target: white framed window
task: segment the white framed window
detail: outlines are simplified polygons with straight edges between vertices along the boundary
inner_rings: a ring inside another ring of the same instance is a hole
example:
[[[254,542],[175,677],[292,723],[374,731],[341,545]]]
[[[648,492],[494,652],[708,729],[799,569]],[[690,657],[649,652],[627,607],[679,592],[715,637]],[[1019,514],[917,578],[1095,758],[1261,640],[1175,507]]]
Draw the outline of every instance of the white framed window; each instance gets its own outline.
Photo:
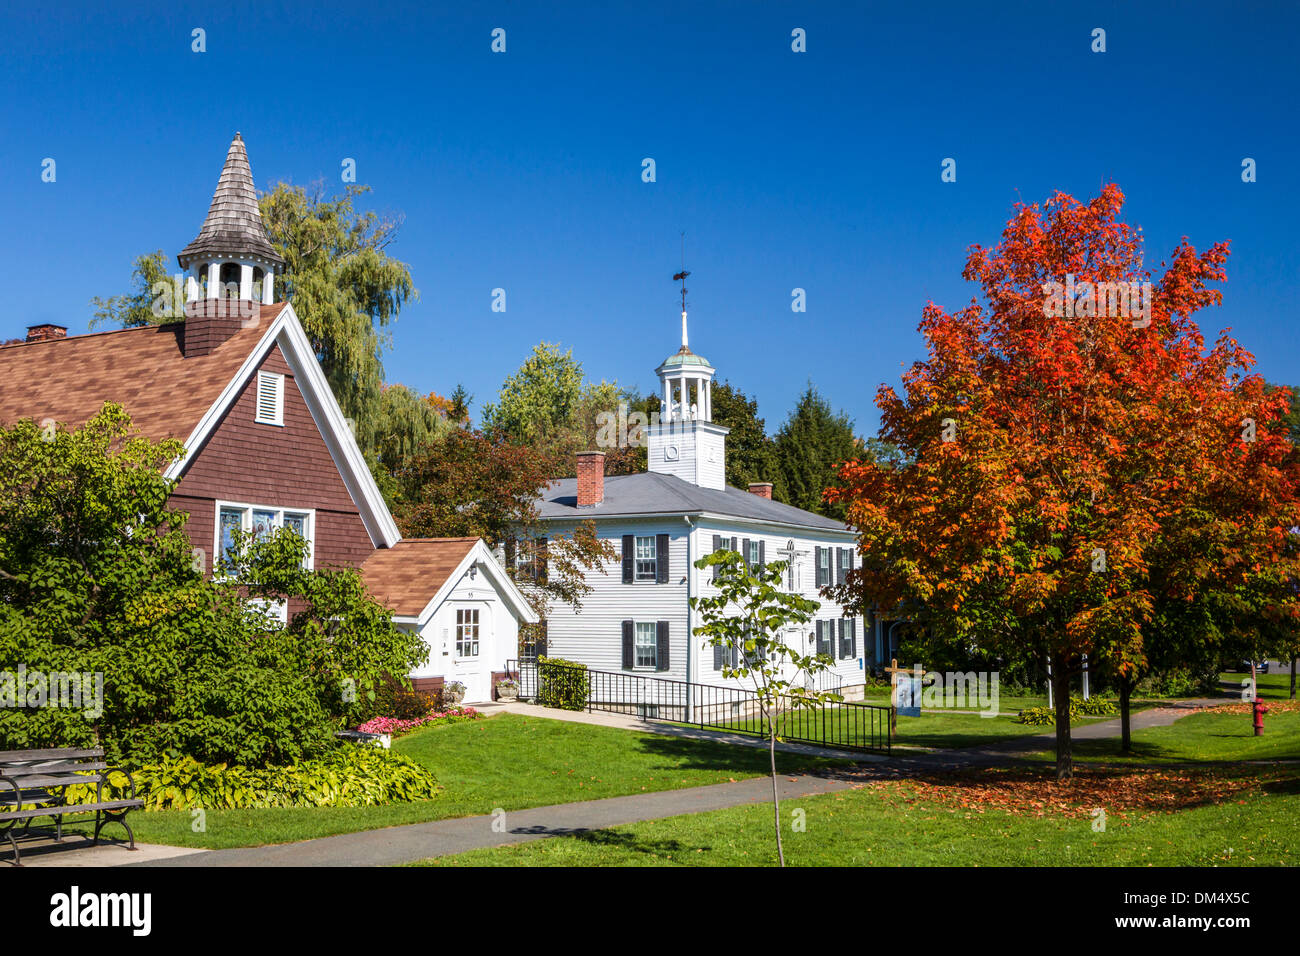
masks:
[[[635,536],[635,581],[657,581],[657,544],[655,536]]]
[[[473,608],[457,608],[456,613],[456,658],[477,658],[480,653],[480,630],[479,609]]]
[[[749,543],[749,553],[746,557],[750,567],[757,567],[760,563],[760,542],[757,540],[751,540]]]
[[[217,513],[215,532],[214,552],[217,557],[213,564],[218,568],[228,566],[232,561],[234,546],[234,533],[236,529],[255,536],[269,533],[279,528],[288,527],[297,532],[308,544],[303,567],[310,568],[314,567],[313,551],[314,511],[310,509],[297,509],[217,501],[216,505]]]
[[[259,371],[257,377],[255,423],[283,426],[284,384],[284,374]]]
[[[657,668],[657,626],[655,622],[638,622],[635,626],[635,649],[634,663],[637,668]]]

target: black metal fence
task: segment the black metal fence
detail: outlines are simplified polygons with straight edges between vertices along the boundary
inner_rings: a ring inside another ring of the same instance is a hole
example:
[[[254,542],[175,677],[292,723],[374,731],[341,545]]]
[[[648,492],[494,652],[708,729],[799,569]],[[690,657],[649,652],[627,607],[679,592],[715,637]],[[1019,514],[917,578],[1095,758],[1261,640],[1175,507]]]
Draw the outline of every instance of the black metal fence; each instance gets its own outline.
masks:
[[[741,688],[709,685],[624,672],[599,671],[559,662],[512,660],[505,666],[518,676],[520,699],[560,709],[611,712],[754,736],[767,736],[768,729],[756,691]],[[798,707],[790,700],[777,714],[778,734],[781,739],[843,749],[889,754],[892,743],[889,707],[855,702],[824,702]]]

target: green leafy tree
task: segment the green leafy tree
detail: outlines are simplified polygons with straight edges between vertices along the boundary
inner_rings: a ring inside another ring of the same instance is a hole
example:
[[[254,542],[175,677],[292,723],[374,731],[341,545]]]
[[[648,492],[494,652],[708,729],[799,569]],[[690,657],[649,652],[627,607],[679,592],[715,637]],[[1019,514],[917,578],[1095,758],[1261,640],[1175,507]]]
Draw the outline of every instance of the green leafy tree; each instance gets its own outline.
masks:
[[[700,570],[716,568],[715,595],[690,597],[691,608],[700,614],[701,624],[694,633],[705,638],[703,647],[720,647],[725,650],[723,678],[750,681],[767,732],[777,854],[780,865],[785,865],[780,825],[780,811],[775,752],[782,712],[843,699],[836,693],[814,691],[798,680],[800,675],[814,676],[834,663],[827,655],[806,655],[782,642],[780,635],[788,627],[811,621],[819,606],[818,602],[780,589],[787,563],[779,561],[751,568],[736,551],[717,551],[694,562]]]
[[[110,403],[85,425],[71,430],[24,421],[0,430],[0,658],[6,671],[20,666],[34,675],[97,675],[100,699],[95,707],[46,706],[0,707],[0,749],[101,744],[115,760],[140,763],[174,751],[205,761],[257,766],[289,763],[336,746],[332,732],[360,716],[382,673],[407,674],[428,654],[422,639],[395,627],[388,612],[369,598],[355,569],[304,569],[305,543],[290,530],[248,544],[235,558],[235,575],[206,576],[212,562],[194,550],[185,530],[186,516],[167,507],[174,484],[162,471],[184,451],[176,440],[155,443],[134,434],[124,409]],[[292,611],[287,625],[271,620],[262,604],[284,600]],[[6,675],[0,675],[0,697],[6,690]]]
[[[169,274],[168,262],[161,249],[149,254],[138,256],[135,260],[131,280],[132,292],[107,298],[95,297],[91,301],[96,310],[89,324],[91,330],[105,326],[128,328],[162,324],[183,320],[184,284],[177,273]]]
[[[565,433],[573,428],[583,388],[583,372],[581,364],[574,359],[571,350],[561,352],[558,345],[540,343],[518,370],[507,378],[501,388],[496,402],[484,405],[481,416],[483,430],[487,433],[519,445],[550,447]]]
[[[402,219],[355,210],[355,200],[370,190],[366,185],[348,185],[345,194],[326,198],[320,182],[309,190],[281,183],[259,199],[262,216],[272,241],[285,260],[284,275],[278,279],[279,298],[291,300],[344,415],[355,421],[356,437],[363,450],[374,451],[380,423],[380,401],[383,378],[382,353],[389,344],[388,328],[408,300],[418,296],[408,266],[387,254],[396,237]],[[418,421],[412,425],[413,434],[422,428]]]
[[[775,455],[780,483],[787,503],[806,510],[842,520],[846,509],[842,502],[827,502],[823,496],[826,489],[837,483],[839,464],[862,457],[861,444],[854,434],[852,421],[844,412],[835,413],[826,399],[810,384],[775,438]]]

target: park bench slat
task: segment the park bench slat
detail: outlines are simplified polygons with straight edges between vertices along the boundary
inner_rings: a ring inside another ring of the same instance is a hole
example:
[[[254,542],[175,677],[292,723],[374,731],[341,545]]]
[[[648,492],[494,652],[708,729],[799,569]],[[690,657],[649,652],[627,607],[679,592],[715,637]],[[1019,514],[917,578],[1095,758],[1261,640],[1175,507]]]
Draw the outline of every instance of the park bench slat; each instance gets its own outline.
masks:
[[[19,788],[25,795],[31,788],[42,789],[54,786],[66,786],[84,784],[95,784],[101,781],[103,774],[80,776],[73,774],[53,774],[49,775],[31,776],[23,778],[14,778]],[[0,796],[14,793],[6,782],[0,782]]]
[[[55,748],[51,749],[21,750],[0,751],[0,764],[10,761],[23,762],[46,759],[72,759],[88,757],[101,757],[105,754],[103,748]]]
[[[61,763],[49,765],[44,764],[27,767],[5,767],[0,764],[0,776],[8,777],[22,784],[23,781],[38,777],[66,777],[77,773],[86,772],[90,773],[103,771],[109,769],[106,763]]]
[[[133,800],[125,799],[123,800],[106,801],[95,804],[73,805],[16,810],[0,811],[0,821],[16,820],[55,815],[63,816],[78,813],[131,808],[138,808],[143,806],[143,800],[137,799]]]

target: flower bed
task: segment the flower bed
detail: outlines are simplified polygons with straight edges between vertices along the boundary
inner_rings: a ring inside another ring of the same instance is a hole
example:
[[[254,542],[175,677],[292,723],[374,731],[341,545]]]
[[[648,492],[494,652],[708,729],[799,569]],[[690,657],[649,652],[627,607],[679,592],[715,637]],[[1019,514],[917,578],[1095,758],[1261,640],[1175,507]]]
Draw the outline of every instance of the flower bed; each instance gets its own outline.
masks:
[[[386,734],[400,736],[426,726],[456,722],[461,720],[482,718],[482,714],[473,708],[467,706],[441,711],[436,711],[419,718],[403,719],[384,717],[376,717],[355,728],[363,733]]]

